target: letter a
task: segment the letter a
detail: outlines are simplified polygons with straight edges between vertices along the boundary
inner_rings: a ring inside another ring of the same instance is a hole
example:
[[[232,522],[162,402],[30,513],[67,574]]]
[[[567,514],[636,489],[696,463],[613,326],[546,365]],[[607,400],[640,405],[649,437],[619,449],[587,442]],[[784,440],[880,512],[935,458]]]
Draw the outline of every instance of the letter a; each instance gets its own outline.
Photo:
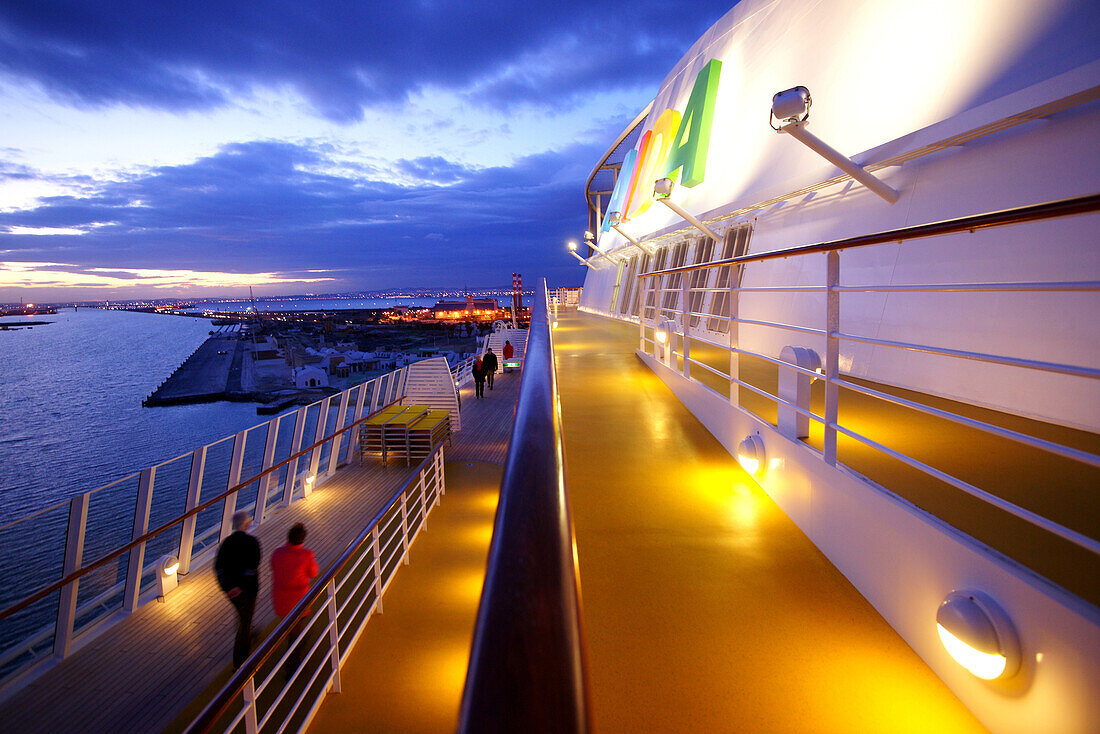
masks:
[[[722,62],[713,58],[698,74],[665,166],[664,177],[674,177],[680,169],[680,185],[691,188],[703,181],[714,113],[715,100]]]

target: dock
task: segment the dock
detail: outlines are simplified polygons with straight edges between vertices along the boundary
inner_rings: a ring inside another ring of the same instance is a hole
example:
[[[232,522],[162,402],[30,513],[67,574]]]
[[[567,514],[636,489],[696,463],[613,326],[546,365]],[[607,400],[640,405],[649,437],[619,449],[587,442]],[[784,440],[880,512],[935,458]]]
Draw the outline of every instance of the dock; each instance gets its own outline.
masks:
[[[243,358],[243,347],[238,339],[215,334],[209,338],[193,353],[142,403],[146,406],[163,406],[227,400],[252,400],[251,396],[244,393],[241,387],[241,374]]]

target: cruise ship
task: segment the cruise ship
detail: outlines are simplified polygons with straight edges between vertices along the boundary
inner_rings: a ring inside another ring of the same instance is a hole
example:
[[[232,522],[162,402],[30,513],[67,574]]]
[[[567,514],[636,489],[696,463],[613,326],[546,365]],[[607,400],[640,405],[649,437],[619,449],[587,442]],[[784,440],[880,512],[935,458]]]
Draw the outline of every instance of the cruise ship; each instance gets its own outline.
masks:
[[[584,183],[590,228],[566,246],[585,273],[583,290],[538,288],[529,329],[500,329],[482,347],[516,349],[483,400],[473,395],[469,362],[452,370],[441,358],[414,364],[0,528],[57,561],[55,574],[6,597],[0,613],[0,716],[18,731],[367,731],[1100,732],[1100,512],[1100,215],[1100,7],[1087,0],[943,2],[741,0],[674,64],[652,100],[610,144]],[[234,618],[209,569],[214,551],[240,509],[249,511],[265,550],[278,546],[292,522],[307,522],[322,570],[308,594],[281,620],[261,601],[252,656],[236,671],[229,664]],[[135,512],[111,524],[104,508],[122,504]]]

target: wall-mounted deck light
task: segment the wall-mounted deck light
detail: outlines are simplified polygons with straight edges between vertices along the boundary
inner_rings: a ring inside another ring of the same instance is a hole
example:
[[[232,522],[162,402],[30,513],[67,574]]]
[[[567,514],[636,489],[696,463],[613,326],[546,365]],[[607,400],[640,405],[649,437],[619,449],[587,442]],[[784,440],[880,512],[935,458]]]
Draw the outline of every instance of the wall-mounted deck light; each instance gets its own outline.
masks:
[[[745,438],[738,446],[737,461],[746,472],[755,477],[766,464],[766,455],[762,438],[757,434],[752,434]]]
[[[314,488],[316,477],[315,475],[309,475],[304,479],[303,484],[303,492],[304,496],[309,496],[312,492]]]
[[[1015,674],[1020,666],[1021,656],[1018,638],[1009,618],[991,598],[980,591],[951,591],[940,605],[936,615],[937,627],[941,641],[952,658],[975,676],[987,680],[1006,678]]]
[[[180,565],[179,560],[173,555],[169,554],[160,558],[156,566],[156,575],[158,594],[158,598],[162,599],[178,586],[178,572]]]
[[[812,100],[808,88],[800,86],[776,93],[773,97],[769,123],[777,132],[788,134],[799,141],[862,184],[889,203],[895,203],[899,196],[898,192],[884,183],[879,179],[808,131],[805,127],[808,120]]]
[[[721,237],[695,217],[678,205],[671,201],[671,196],[676,184],[669,178],[663,178],[655,181],[653,192],[655,200],[662,203],[692,225],[716,242],[721,241]]]
[[[577,244],[574,240],[567,243],[568,252],[572,255],[588,268],[592,269],[595,267],[576,252],[577,248]]]

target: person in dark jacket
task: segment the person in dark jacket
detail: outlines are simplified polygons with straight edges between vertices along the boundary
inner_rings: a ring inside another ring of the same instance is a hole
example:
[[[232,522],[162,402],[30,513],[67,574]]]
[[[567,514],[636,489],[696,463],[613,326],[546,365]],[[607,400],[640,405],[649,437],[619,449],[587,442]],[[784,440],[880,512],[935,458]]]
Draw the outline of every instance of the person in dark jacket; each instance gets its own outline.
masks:
[[[490,347],[485,354],[483,362],[486,373],[488,389],[493,390],[494,380],[494,375],[498,368],[498,362],[497,357]]]
[[[261,558],[261,548],[258,540],[246,533],[252,521],[249,513],[243,511],[233,514],[233,532],[220,544],[215,561],[215,570],[218,582],[238,614],[238,627],[233,650],[233,665],[235,671],[243,664],[251,652],[252,634],[252,621],[258,590],[258,569]]]
[[[479,399],[483,397],[484,387],[486,376],[486,372],[484,363],[481,357],[477,357],[472,368],[472,374],[475,384],[475,397]]]

